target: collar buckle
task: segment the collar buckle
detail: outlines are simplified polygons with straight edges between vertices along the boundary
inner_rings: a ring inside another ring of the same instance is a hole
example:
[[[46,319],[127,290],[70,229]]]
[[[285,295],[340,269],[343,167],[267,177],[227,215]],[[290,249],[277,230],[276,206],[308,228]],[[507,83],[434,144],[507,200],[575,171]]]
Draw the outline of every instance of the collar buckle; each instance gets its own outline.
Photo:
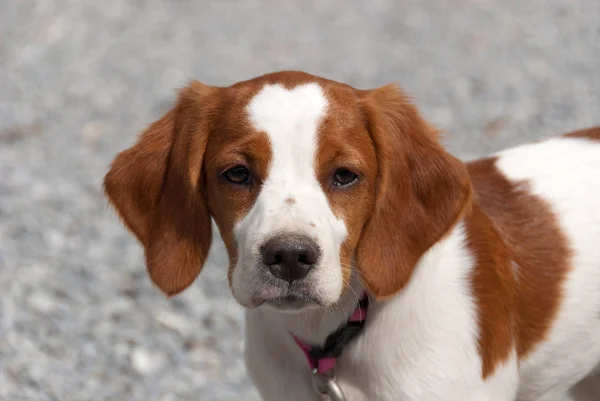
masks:
[[[321,396],[324,400],[337,401],[346,401],[345,395],[341,389],[336,382],[334,378],[333,374],[320,373],[317,369],[312,369],[312,381],[313,387],[317,394]]]

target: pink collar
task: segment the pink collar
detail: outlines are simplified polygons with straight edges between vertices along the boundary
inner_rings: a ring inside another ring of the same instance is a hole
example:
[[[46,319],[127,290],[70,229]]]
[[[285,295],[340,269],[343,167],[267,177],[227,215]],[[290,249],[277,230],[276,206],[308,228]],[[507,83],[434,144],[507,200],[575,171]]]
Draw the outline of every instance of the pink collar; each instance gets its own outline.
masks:
[[[304,342],[292,334],[295,341],[304,353],[308,362],[310,368],[313,373],[326,374],[331,374],[336,365],[337,358],[340,356],[345,346],[358,335],[362,328],[366,319],[369,298],[366,292],[365,292],[356,307],[354,311],[345,324],[341,326],[334,332],[328,336],[323,346],[315,346]]]

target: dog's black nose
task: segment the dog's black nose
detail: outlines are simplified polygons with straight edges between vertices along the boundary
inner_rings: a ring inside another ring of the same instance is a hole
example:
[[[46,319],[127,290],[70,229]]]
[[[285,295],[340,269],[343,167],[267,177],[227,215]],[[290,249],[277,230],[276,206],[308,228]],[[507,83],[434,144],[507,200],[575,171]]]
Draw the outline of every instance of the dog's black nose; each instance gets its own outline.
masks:
[[[306,277],[312,268],[317,262],[320,255],[318,246],[310,239],[304,236],[288,235],[283,235],[275,237],[268,241],[262,250],[262,258],[263,262],[274,276],[289,283]]]

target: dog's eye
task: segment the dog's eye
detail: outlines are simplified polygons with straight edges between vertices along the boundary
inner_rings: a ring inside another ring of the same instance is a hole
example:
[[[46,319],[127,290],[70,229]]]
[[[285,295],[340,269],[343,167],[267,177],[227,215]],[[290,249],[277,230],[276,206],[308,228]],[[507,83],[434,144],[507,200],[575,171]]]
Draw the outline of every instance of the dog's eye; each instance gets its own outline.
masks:
[[[345,168],[341,168],[336,170],[333,177],[333,185],[339,187],[347,187],[355,183],[359,179],[358,175],[351,171]]]
[[[246,167],[242,166],[237,166],[228,170],[223,173],[223,177],[230,182],[234,184],[241,185],[246,185],[250,183],[251,179],[250,172]]]

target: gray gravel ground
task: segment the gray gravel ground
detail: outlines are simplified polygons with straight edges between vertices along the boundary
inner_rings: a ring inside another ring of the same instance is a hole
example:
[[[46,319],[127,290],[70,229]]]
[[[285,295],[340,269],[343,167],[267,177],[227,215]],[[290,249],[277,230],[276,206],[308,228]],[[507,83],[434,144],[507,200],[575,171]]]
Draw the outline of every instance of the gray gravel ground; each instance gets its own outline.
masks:
[[[430,120],[446,131],[449,148],[466,159],[509,145],[600,122],[600,0],[376,0],[220,1],[164,0],[0,0],[0,400],[45,400],[256,400],[242,363],[241,312],[230,297],[225,280],[225,256],[218,242],[204,275],[183,295],[167,301],[145,276],[141,250],[110,211],[99,190],[102,177],[115,153],[132,143],[135,134],[169,107],[176,89],[192,77],[213,84],[227,84],[276,69],[301,69],[362,87],[371,87],[393,81],[403,84]]]

